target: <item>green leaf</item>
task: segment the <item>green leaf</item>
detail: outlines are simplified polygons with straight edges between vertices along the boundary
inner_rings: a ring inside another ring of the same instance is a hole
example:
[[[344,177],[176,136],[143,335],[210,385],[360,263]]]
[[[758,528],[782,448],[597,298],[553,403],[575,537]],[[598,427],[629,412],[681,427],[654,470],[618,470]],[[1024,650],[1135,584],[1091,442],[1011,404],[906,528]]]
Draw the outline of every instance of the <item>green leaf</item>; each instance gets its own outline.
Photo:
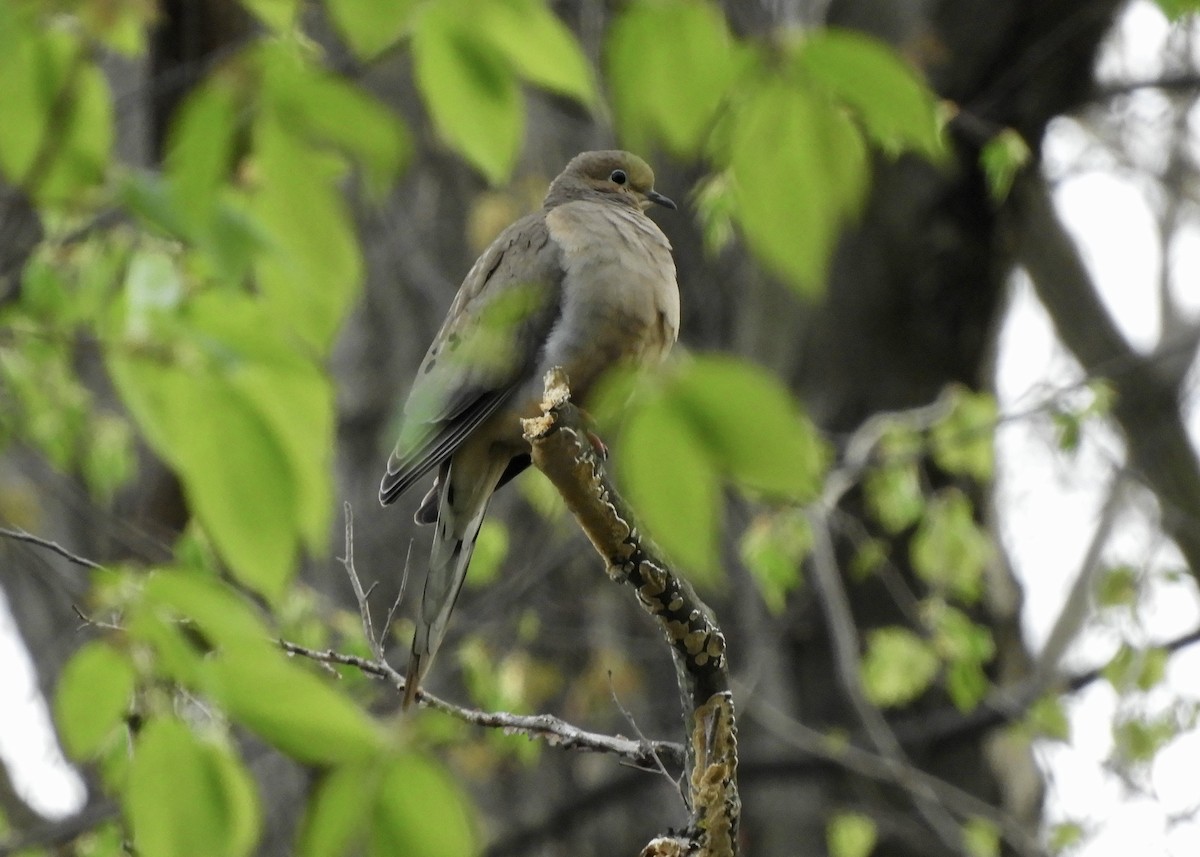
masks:
[[[308,804],[301,829],[298,846],[299,857],[337,857],[345,854],[364,839],[381,780],[379,766],[373,762],[363,764],[348,764],[336,768],[321,777]]]
[[[673,380],[668,392],[692,426],[691,433],[704,445],[713,464],[742,487],[778,499],[801,503],[811,500],[818,494],[829,454],[814,425],[800,411],[793,397],[775,376],[745,361],[722,357],[700,357],[689,363]]]
[[[327,146],[353,157],[364,170],[366,187],[376,198],[382,198],[411,156],[412,145],[405,127],[395,114],[361,88],[344,79],[316,68],[292,47],[279,43],[268,43],[259,49],[258,60],[265,76],[264,91],[267,112],[287,133],[320,146]]]
[[[296,547],[295,483],[285,451],[254,402],[222,378],[189,372],[180,367],[129,357],[115,350],[109,356],[109,369],[118,391],[153,448],[181,477],[189,502],[239,579],[272,598],[280,593],[292,573]]]
[[[87,48],[65,28],[47,27],[44,23],[5,4],[0,9],[0,30],[5,31],[0,47],[0,114],[6,118],[0,126],[0,174],[42,202],[75,201],[79,193],[103,180],[113,140],[112,101],[104,74],[87,58]]]
[[[281,321],[322,353],[326,353],[358,292],[362,276],[361,254],[345,200],[336,183],[344,171],[341,158],[312,148],[274,117],[264,116],[256,123],[254,137],[259,183],[249,202],[249,210],[268,235],[269,250],[257,255],[254,268],[256,282],[269,302],[278,328]]]
[[[295,343],[282,334],[270,313],[270,308],[251,300],[232,301],[227,297],[209,294],[191,301],[190,318],[198,334],[223,358],[223,379],[254,405],[287,458],[294,491],[295,526],[307,547],[314,552],[323,551],[327,542],[333,495],[332,477],[334,441],[334,391],[328,374],[295,348]]]
[[[424,102],[440,135],[493,183],[499,183],[508,178],[516,161],[523,133],[524,111],[514,74],[506,59],[494,45],[472,27],[472,18],[447,2],[422,7],[415,20],[412,47],[415,77]]]
[[[1006,199],[1016,177],[1032,160],[1032,153],[1028,145],[1016,130],[1007,128],[991,138],[984,146],[980,154],[980,162],[992,197],[998,204]]]
[[[967,603],[975,603],[983,595],[985,566],[992,556],[991,542],[975,520],[970,500],[957,489],[947,489],[932,499],[910,545],[910,556],[915,571],[926,583]]]
[[[1055,854],[1061,854],[1083,843],[1086,833],[1084,827],[1078,822],[1069,821],[1052,825],[1049,829],[1048,842],[1050,851]]]
[[[935,97],[914,69],[886,44],[866,35],[848,30],[826,28],[816,32],[802,42],[796,58],[800,68],[835,97],[852,108],[874,142],[885,152],[894,155],[911,150],[932,159],[945,155]]]
[[[123,725],[132,699],[135,683],[134,670],[128,658],[103,642],[93,641],[83,645],[64,666],[59,679],[55,700],[55,717],[65,750],[74,758],[82,760],[97,755],[114,732]]]
[[[1000,833],[995,823],[990,820],[978,817],[974,817],[967,820],[962,829],[964,846],[967,857],[997,857],[1000,853]]]
[[[754,578],[769,610],[777,616],[784,608],[787,595],[801,584],[801,564],[811,548],[812,540],[811,529],[803,515],[793,510],[757,518],[742,536],[739,546],[741,560]]]
[[[597,96],[591,68],[573,34],[559,18],[551,12],[544,0],[491,0],[485,3],[470,4],[470,15],[475,19],[477,31],[508,60],[522,78],[538,86],[590,106],[596,104]]]
[[[467,585],[472,588],[482,587],[494,581],[509,550],[510,541],[508,529],[502,522],[486,517],[480,528],[470,563],[470,574],[467,578]]]
[[[362,60],[372,60],[399,41],[408,24],[414,0],[325,0],[325,6],[335,27],[358,58]]]
[[[710,3],[669,0],[662,2],[629,4],[612,24],[605,45],[606,71],[618,128],[623,139],[633,148],[646,149],[657,140],[678,157],[693,158],[700,153],[743,63],[720,10]]]
[[[1036,737],[1064,742],[1071,741],[1071,728],[1069,719],[1061,699],[1055,695],[1048,695],[1041,698],[1030,707],[1026,716],[1026,723]]]
[[[1118,565],[1103,572],[1098,582],[1096,596],[1099,606],[1107,608],[1122,607],[1132,607],[1138,603],[1140,575],[1137,570],[1127,565]]]
[[[620,453],[617,459],[621,488],[645,528],[665,551],[698,576],[694,581],[699,584],[716,584],[719,565],[717,531],[718,525],[719,481],[704,447],[688,417],[668,400],[659,400],[634,411],[622,436]]]
[[[299,8],[299,0],[242,0],[242,4],[264,23],[276,31],[283,31],[292,28],[295,23]]]
[[[248,650],[273,651],[271,632],[257,610],[230,586],[212,575],[196,571],[156,571],[150,575],[143,592],[143,604],[154,609],[165,609],[165,619],[183,618],[194,623],[209,645],[240,653]]]
[[[843,224],[862,208],[869,182],[867,152],[862,136],[846,114],[818,93],[773,76],[759,84],[732,119],[730,163],[735,184],[736,215],[751,250],[765,266],[808,295],[821,293],[830,259]]]
[[[933,426],[930,435],[932,454],[938,465],[951,474],[967,475],[982,483],[990,481],[994,472],[994,435],[998,420],[998,409],[994,396],[986,393],[977,393],[956,385],[948,393],[951,406],[948,414]]]
[[[865,692],[870,700],[881,707],[901,706],[915,700],[927,690],[936,676],[939,665],[938,659],[929,644],[907,629],[893,626],[872,630],[867,637],[867,648],[862,664],[862,679]]]
[[[1167,651],[1160,648],[1136,649],[1126,644],[1121,646],[1113,657],[1103,669],[1103,675],[1118,692],[1124,693],[1135,689],[1145,692],[1159,684],[1164,679],[1168,655]]]
[[[163,857],[236,857],[253,853],[261,822],[256,791],[253,782],[239,761],[224,748],[198,739],[183,723],[170,717],[150,721],[140,732],[129,771],[128,785],[124,795],[125,812],[131,824],[133,842],[138,853]]]
[[[870,817],[860,813],[847,812],[835,814],[826,824],[826,839],[830,857],[867,857],[874,850],[877,840],[877,828],[875,823]]]
[[[218,657],[206,663],[203,679],[205,689],[239,722],[285,753],[303,762],[315,764],[334,764],[359,761],[370,758],[384,749],[384,736],[375,723],[360,708],[319,678],[289,660],[279,651],[260,652],[243,651]]]
[[[418,753],[403,753],[390,761],[384,773],[368,845],[368,857],[391,857],[399,852],[408,857],[470,857],[478,852],[479,844],[470,806],[465,796],[441,766]]]
[[[165,171],[174,207],[174,215],[187,224],[191,234],[197,234],[208,225],[215,211],[218,192],[223,186],[233,166],[238,118],[241,107],[238,93],[227,78],[217,76],[210,78],[192,91],[173,117],[166,148]]]
[[[891,534],[898,534],[918,521],[925,509],[925,499],[916,462],[905,464],[890,464],[868,471],[864,480],[864,488],[868,507],[873,517]]]

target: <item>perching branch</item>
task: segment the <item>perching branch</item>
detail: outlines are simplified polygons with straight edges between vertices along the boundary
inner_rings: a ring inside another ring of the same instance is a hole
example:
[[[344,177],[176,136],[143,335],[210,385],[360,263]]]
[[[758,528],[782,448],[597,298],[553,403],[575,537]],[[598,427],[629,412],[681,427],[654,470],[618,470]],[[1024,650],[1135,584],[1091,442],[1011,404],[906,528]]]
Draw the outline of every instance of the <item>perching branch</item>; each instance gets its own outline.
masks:
[[[637,529],[631,511],[615,491],[587,435],[582,416],[570,400],[569,382],[563,370],[556,368],[546,374],[542,417],[522,421],[526,439],[531,443],[533,463],[551,480],[603,560],[611,580],[632,585],[642,606],[658,622],[671,648],[685,708],[690,713],[687,754],[691,769],[689,788],[692,815],[685,833],[656,838],[642,852],[643,857],[695,854],[705,857],[733,857],[736,853],[740,805],[736,777],[736,724],[723,635],[713,616],[685,579],[678,577]]]
[[[662,760],[674,765],[683,765],[684,751],[681,745],[665,741],[637,740],[587,731],[551,715],[520,715],[503,712],[489,712],[455,705],[422,689],[419,695],[422,705],[442,712],[470,724],[487,728],[499,728],[507,734],[518,734],[545,742],[551,746],[617,755],[634,766],[657,771]],[[305,657],[320,663],[352,666],[365,674],[384,679],[402,693],[405,686],[405,677],[386,663],[330,650],[315,650],[281,639],[278,644],[288,653]]]

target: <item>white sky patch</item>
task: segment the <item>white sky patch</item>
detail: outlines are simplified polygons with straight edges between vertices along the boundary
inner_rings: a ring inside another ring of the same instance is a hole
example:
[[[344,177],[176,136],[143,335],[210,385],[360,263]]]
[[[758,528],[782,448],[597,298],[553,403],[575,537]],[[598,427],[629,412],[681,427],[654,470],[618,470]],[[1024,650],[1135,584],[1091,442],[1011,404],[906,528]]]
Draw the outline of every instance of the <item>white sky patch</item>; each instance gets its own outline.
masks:
[[[68,815],[82,807],[85,797],[84,785],[62,756],[52,729],[49,712],[37,686],[33,666],[22,644],[2,591],[0,591],[0,699],[5,700],[0,720],[0,753],[6,764],[18,795],[40,813],[51,818]]]

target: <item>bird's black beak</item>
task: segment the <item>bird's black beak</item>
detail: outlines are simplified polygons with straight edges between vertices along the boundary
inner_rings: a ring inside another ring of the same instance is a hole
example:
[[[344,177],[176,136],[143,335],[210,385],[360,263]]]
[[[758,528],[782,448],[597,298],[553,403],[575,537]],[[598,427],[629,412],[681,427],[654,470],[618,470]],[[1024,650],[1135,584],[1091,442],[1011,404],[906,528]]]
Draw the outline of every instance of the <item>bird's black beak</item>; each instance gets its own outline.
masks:
[[[645,193],[647,200],[672,210],[677,210],[678,206],[674,201],[652,189]]]

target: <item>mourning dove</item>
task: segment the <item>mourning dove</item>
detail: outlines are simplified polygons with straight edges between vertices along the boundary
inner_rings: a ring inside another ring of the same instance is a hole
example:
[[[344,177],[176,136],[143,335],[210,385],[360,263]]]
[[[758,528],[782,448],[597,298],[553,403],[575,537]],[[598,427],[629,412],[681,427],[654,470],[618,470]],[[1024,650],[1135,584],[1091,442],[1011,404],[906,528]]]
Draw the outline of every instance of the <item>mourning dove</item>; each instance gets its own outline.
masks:
[[[436,523],[430,563],[416,625],[403,705],[408,708],[441,641],[466,574],[478,532],[493,492],[530,464],[530,452],[519,419],[538,415],[545,371],[559,365],[567,372],[574,398],[582,402],[607,368],[619,363],[652,364],[662,360],[678,337],[679,303],[675,268],[668,239],[644,212],[653,202],[674,210],[676,204],[653,189],[654,174],[646,162],[631,153],[613,150],[581,153],[552,182],[541,210],[515,221],[496,238],[470,269],[419,369],[404,408],[400,437],[381,483],[380,501],[387,506],[434,467],[438,477],[416,513],[417,523]]]

